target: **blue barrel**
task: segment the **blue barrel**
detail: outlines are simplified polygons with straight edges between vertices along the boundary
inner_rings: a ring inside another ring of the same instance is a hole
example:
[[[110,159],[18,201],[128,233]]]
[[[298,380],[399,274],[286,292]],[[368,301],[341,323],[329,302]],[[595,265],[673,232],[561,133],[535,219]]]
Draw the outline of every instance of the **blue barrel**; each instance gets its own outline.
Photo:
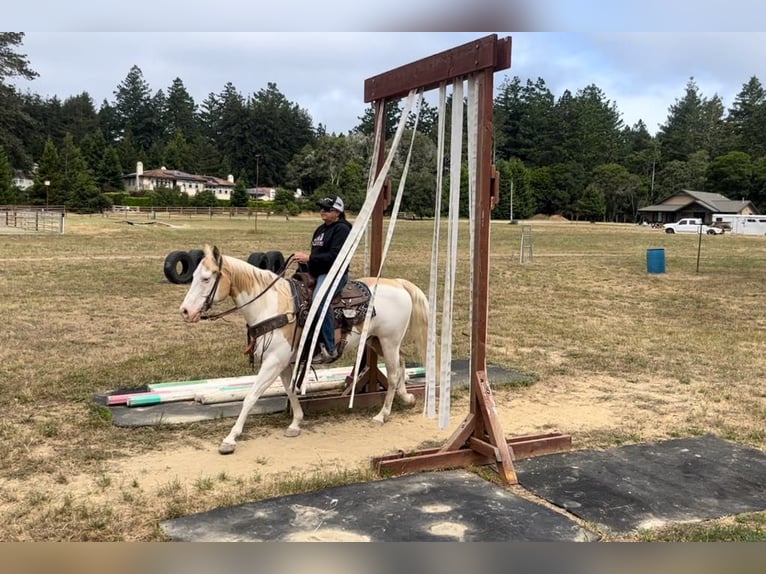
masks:
[[[663,248],[647,249],[647,272],[656,274],[665,273],[665,251]]]

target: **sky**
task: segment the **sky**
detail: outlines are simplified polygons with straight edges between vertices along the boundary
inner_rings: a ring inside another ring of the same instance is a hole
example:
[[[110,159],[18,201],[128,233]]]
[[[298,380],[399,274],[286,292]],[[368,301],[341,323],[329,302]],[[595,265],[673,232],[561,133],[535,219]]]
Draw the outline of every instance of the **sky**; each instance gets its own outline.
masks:
[[[361,2],[330,1],[302,3],[284,0],[275,7],[259,8],[258,3],[230,0],[209,3],[196,0],[132,1],[130,9],[118,14],[106,3],[90,4],[81,0],[64,10],[58,0],[38,0],[34,7],[16,4],[3,18],[8,28],[26,32],[21,50],[40,76],[32,82],[14,81],[19,89],[61,99],[87,91],[98,108],[103,100],[114,101],[114,92],[134,64],[140,67],[153,92],[167,89],[178,76],[198,104],[230,82],[245,96],[274,83],[288,99],[308,111],[316,125],[323,124],[328,132],[345,133],[355,127],[364,111],[363,90],[365,78],[493,33],[513,38],[512,67],[495,75],[495,86],[516,75],[523,80],[542,78],[556,97],[596,84],[617,107],[628,126],[642,119],[652,134],[666,122],[670,105],[683,96],[688,79],[693,76],[704,97],[721,96],[727,109],[750,76],[766,81],[766,34],[750,29],[766,19],[766,8],[750,7],[745,18],[738,9],[739,0],[725,2],[609,2],[598,0],[538,0],[533,9],[520,0],[473,0],[469,7],[453,0],[427,0],[418,4],[391,0],[375,10],[360,11]],[[517,31],[495,31],[492,26]],[[480,31],[458,32],[461,27]],[[304,31],[324,28],[337,31]]]

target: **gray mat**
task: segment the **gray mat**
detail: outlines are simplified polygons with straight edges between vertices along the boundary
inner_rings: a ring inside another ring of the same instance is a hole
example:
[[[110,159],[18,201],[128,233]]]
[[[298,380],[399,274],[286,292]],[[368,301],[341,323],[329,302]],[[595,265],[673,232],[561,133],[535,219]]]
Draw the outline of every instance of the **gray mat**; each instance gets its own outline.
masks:
[[[192,401],[179,401],[139,407],[129,407],[122,405],[109,406],[113,422],[118,427],[153,426],[160,424],[180,424],[238,416],[241,409],[241,401],[206,405]],[[494,384],[528,383],[535,379],[531,375],[510,370],[494,365],[487,365],[488,379]],[[283,396],[261,398],[251,411],[251,415],[276,413],[286,411],[288,406],[287,398]],[[468,359],[457,359],[452,361],[452,384],[457,387],[469,385]],[[106,394],[94,398],[98,404],[106,405]],[[410,384],[424,384],[413,377]]]
[[[600,525],[616,533],[627,533],[643,527],[656,527],[668,522],[699,521],[766,509],[766,454],[759,450],[738,445],[711,435],[701,437],[673,440],[652,444],[632,445],[600,451],[576,451],[520,460],[515,464],[520,484],[537,495],[591,523]]]
[[[447,471],[436,473],[423,473],[384,480],[329,488],[319,491],[281,497],[219,509],[163,522],[160,526],[167,536],[176,541],[479,541],[485,542],[526,541],[586,541],[595,539],[595,535],[564,516],[548,508],[521,498],[466,471]]]

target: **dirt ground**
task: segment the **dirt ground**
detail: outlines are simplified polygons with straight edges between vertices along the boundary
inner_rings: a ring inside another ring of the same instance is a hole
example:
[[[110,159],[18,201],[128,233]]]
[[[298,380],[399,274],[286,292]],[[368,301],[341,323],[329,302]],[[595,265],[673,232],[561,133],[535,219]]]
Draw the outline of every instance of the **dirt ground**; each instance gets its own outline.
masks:
[[[402,450],[406,452],[444,442],[468,412],[467,395],[453,400],[449,429],[439,429],[438,421],[423,417],[421,402],[410,410],[396,409],[387,423],[381,427],[364,418],[336,416],[325,418],[318,414],[305,415],[302,434],[295,438],[284,437],[282,429],[272,427],[257,429],[257,419],[251,417],[233,455],[223,456],[216,451],[222,436],[211,436],[206,440],[191,438],[186,444],[110,461],[106,475],[113,486],[124,486],[136,481],[149,496],[172,483],[191,491],[199,481],[225,473],[231,479],[259,474],[263,480],[278,480],[288,475],[370,468],[370,458]],[[510,436],[556,430],[573,435],[574,448],[578,448],[578,436],[591,442],[613,444],[613,437],[639,434],[644,437],[666,438],[662,430],[675,425],[689,410],[688,397],[666,395],[667,382],[662,380],[633,383],[627,388],[618,381],[607,378],[578,379],[562,378],[539,382],[527,388],[495,388],[494,395],[505,435]],[[66,485],[55,485],[60,493],[62,488],[76,499],[109,497],[109,491],[94,483],[93,475],[71,476]]]

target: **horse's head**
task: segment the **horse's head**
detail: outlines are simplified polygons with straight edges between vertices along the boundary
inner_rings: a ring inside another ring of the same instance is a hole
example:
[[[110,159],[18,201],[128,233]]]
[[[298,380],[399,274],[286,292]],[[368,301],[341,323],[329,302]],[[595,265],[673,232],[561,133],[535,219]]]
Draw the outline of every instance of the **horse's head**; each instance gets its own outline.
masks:
[[[192,281],[188,291],[180,307],[182,318],[187,322],[195,322],[199,321],[203,313],[209,309],[213,304],[224,299],[229,295],[230,281],[224,274],[223,265],[223,258],[218,248],[205,245],[204,250],[204,257],[194,271]]]

